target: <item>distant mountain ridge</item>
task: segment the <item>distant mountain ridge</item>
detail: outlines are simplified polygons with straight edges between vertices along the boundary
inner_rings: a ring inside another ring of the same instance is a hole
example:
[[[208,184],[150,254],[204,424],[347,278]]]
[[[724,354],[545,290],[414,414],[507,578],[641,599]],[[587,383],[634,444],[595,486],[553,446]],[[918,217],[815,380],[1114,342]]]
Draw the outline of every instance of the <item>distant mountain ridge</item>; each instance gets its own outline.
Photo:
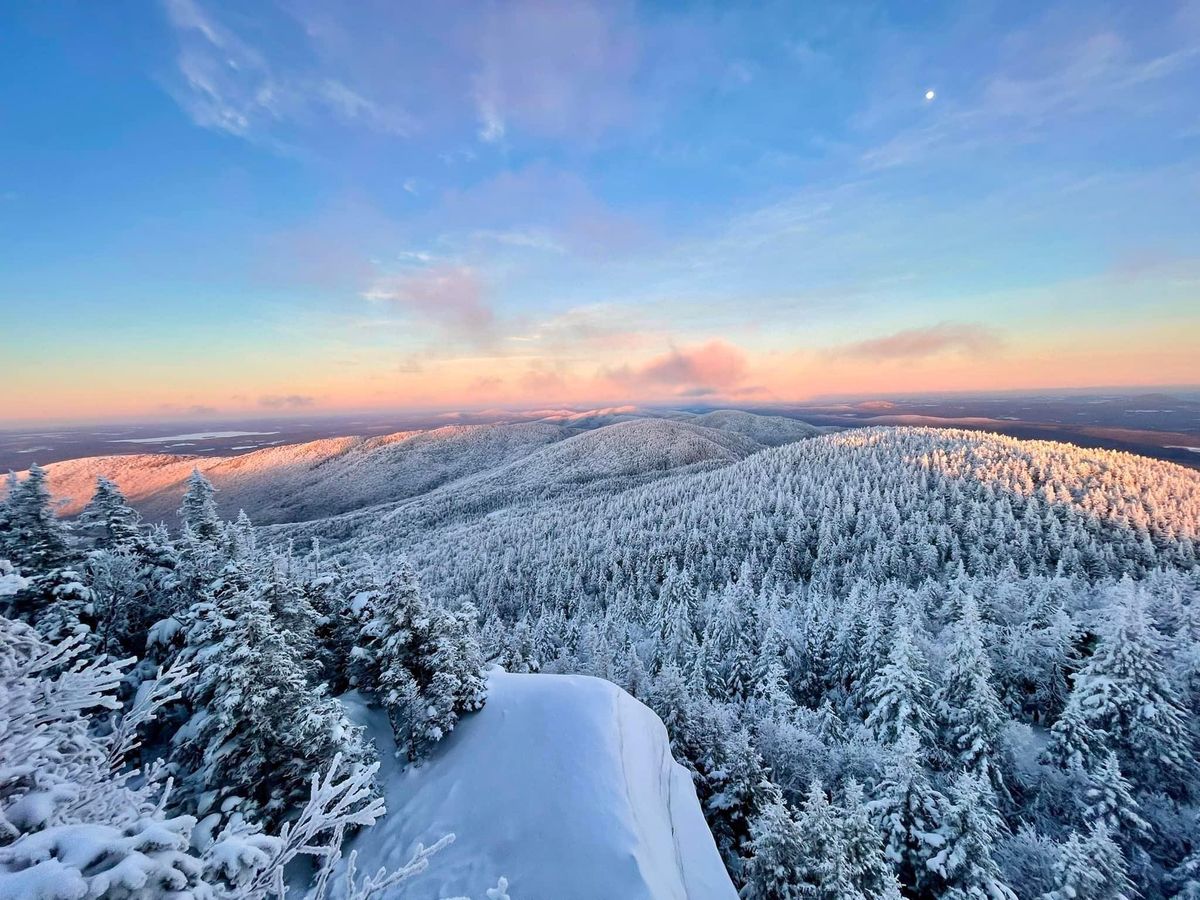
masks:
[[[650,417],[620,408],[565,415],[553,414],[541,420],[508,424],[450,425],[423,431],[404,431],[377,437],[348,436],[266,448],[234,456],[147,454],[90,457],[51,464],[45,468],[61,515],[77,515],[91,495],[97,475],[112,478],[148,520],[173,523],[186,478],[196,468],[216,485],[218,509],[231,518],[244,509],[259,525],[307,521],[410,500],[464,480],[473,480],[477,501],[500,488],[509,493],[514,487],[542,496],[558,492],[558,486],[595,482],[614,477],[657,477],[665,472],[733,463],[761,449],[811,437],[824,430],[798,420],[726,410],[699,415],[679,411]]]

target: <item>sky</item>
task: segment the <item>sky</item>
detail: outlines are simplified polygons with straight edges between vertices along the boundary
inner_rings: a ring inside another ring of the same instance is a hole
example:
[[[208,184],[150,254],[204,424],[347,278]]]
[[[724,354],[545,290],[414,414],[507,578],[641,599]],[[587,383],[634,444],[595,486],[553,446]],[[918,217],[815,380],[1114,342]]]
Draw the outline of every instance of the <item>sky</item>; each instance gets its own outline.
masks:
[[[825,395],[1200,384],[1200,2],[888,2],[804,3],[450,2],[440,3],[174,0],[124,4],[54,1],[6,6],[0,53],[0,422],[373,410],[472,409],[628,403],[770,405]]]

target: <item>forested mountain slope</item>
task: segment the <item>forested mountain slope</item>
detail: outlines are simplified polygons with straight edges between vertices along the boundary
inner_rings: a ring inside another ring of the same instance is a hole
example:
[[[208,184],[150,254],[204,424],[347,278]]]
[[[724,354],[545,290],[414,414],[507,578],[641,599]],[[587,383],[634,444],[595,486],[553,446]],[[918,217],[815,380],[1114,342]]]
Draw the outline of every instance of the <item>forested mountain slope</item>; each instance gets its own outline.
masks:
[[[620,421],[465,463],[431,450],[435,466],[463,473],[422,492],[332,517],[262,528],[219,521],[208,481],[191,476],[180,538],[141,529],[113,486],[102,484],[79,527],[101,553],[73,545],[50,513],[40,470],[19,484],[0,524],[19,581],[10,613],[57,635],[83,629],[133,656],[149,634],[149,661],[172,649],[185,662],[248,639],[267,647],[296,681],[279,696],[301,696],[307,683],[322,726],[350,737],[324,692],[342,693],[359,670],[413,759],[427,751],[482,702],[477,673],[485,658],[513,671],[589,675],[613,681],[653,710],[667,727],[672,755],[687,768],[723,861],[745,900],[861,898],[1194,898],[1200,893],[1200,472],[1121,453],[967,431],[871,427],[766,448],[778,425],[721,414],[707,427],[691,416]],[[203,758],[205,706],[220,699],[220,671],[186,691],[197,718],[184,721],[172,763],[191,774],[177,803],[195,804]],[[473,804],[447,790],[444,804],[408,793],[390,828]],[[621,728],[615,719],[579,752],[598,754]],[[269,797],[251,797],[251,809],[274,810]]]
[[[342,516],[277,527],[271,534],[302,540],[316,537],[329,542],[342,542],[363,535],[389,534],[395,537],[427,533],[428,528],[454,521],[469,521],[485,513],[552,499],[607,495],[673,475],[717,469],[732,464],[764,449],[763,445],[737,432],[701,427],[688,422],[656,418],[624,421],[580,433],[513,461],[457,480],[410,500],[368,508]]]
[[[403,553],[413,562],[430,594],[453,607],[468,601],[479,612],[487,652],[513,670],[591,674],[616,681],[655,710],[667,725],[675,755],[691,769],[708,820],[731,872],[751,899],[784,896],[802,886],[828,888],[842,865],[866,896],[888,896],[895,876],[909,897],[1122,897],[1135,885],[1144,897],[1171,897],[1200,888],[1196,715],[1200,705],[1200,474],[1174,465],[1118,453],[962,431],[874,427],[794,443],[715,468],[672,473],[653,481],[609,479],[603,492],[568,492],[539,500],[519,494],[486,509],[416,503],[343,531],[333,520],[306,525],[307,534],[341,537],[340,550]],[[888,863],[884,874],[873,861],[863,829],[876,829]]]
[[[160,454],[84,458],[45,467],[62,515],[76,515],[89,498],[98,474],[114,480],[147,520],[173,522],[187,477],[194,468],[201,470],[217,489],[218,511],[230,519],[243,509],[259,524],[306,521],[416,497],[448,484],[483,473],[495,473],[496,480],[519,484],[586,482],[620,475],[650,479],[693,464],[733,462],[763,447],[811,436],[819,432],[802,422],[742,413],[714,414],[709,428],[703,424],[709,417],[678,413],[678,421],[664,417],[645,418],[626,413],[512,424],[447,426],[427,431],[404,432],[372,438],[344,437],[265,449],[232,457]],[[517,463],[563,441],[562,453],[546,453],[521,468]]]
[[[420,494],[444,482],[506,462],[570,435],[571,430],[551,424],[523,423],[511,425],[448,426],[429,431],[405,432],[372,438],[348,437],[266,449],[228,458],[161,455],[97,457],[54,464],[46,467],[55,496],[67,499],[63,514],[77,512],[90,495],[97,474],[114,480],[149,521],[173,521],[186,479],[194,467],[205,473],[217,489],[218,511],[231,518],[243,509],[260,522],[299,521]]]
[[[1200,524],[1200,472],[1127,454],[961,431],[877,428],[837,434],[761,452],[736,464],[702,472],[680,474],[598,496],[564,496],[530,510],[522,505],[464,524],[456,518],[452,529],[416,533],[397,518],[364,522],[363,540],[399,551],[436,573],[431,590],[483,600],[501,554],[539,583],[555,577],[555,560],[572,559],[569,581],[607,590],[619,570],[657,579],[671,562],[719,585],[734,578],[747,561],[759,572],[829,588],[848,588],[859,577],[916,584],[928,576],[943,577],[960,563],[971,574],[994,574],[1012,564],[1020,574],[1119,575],[1165,565],[1195,565]],[[425,508],[425,527],[438,525],[433,508]],[[320,536],[320,522],[308,530]]]
[[[692,424],[740,433],[765,446],[776,446],[836,430],[832,428],[814,426],[800,420],[779,416],[758,415],[739,410],[716,410],[687,420]]]

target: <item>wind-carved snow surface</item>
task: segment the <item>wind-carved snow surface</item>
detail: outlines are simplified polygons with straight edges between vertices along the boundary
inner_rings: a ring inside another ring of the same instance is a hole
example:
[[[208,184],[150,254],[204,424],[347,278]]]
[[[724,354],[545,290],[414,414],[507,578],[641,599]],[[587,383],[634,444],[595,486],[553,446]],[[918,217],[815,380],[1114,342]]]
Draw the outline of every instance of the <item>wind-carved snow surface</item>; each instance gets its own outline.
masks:
[[[518,675],[495,670],[489,675],[489,697],[484,710],[466,717],[423,765],[405,770],[403,760],[395,760],[392,733],[384,711],[367,708],[355,692],[343,698],[353,717],[366,725],[383,759],[380,777],[389,815],[351,840],[361,872],[404,863],[418,841],[428,846],[449,832],[457,835],[454,843],[438,853],[427,871],[406,885],[406,897],[482,896],[502,876],[508,879],[508,893],[516,900],[736,900],[736,895],[703,817],[688,771],[672,760],[664,725],[651,710],[611,683],[586,676]]]

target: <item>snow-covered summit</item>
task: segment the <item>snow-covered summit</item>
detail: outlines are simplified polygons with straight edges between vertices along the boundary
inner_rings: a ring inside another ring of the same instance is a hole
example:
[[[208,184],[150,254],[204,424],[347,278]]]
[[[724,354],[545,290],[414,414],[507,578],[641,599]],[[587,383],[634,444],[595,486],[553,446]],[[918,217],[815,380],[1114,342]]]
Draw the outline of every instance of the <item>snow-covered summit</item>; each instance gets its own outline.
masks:
[[[380,775],[389,814],[351,841],[363,871],[404,863],[418,841],[428,845],[451,831],[457,840],[437,854],[427,872],[405,885],[407,897],[481,896],[502,876],[508,879],[510,896],[523,900],[734,900],[736,895],[705,822],[688,772],[672,759],[664,726],[652,711],[609,682],[583,676],[517,675],[495,670],[489,676],[489,698],[484,710],[465,718],[425,764],[405,771],[394,757],[391,731],[384,712],[366,708],[354,693],[345,698],[353,716],[366,723],[384,761]]]
[[[774,447],[820,435],[834,429],[818,427],[794,418],[753,414],[741,410],[723,409],[697,416],[689,421],[693,424],[712,429],[718,429],[743,435],[761,445]]]

